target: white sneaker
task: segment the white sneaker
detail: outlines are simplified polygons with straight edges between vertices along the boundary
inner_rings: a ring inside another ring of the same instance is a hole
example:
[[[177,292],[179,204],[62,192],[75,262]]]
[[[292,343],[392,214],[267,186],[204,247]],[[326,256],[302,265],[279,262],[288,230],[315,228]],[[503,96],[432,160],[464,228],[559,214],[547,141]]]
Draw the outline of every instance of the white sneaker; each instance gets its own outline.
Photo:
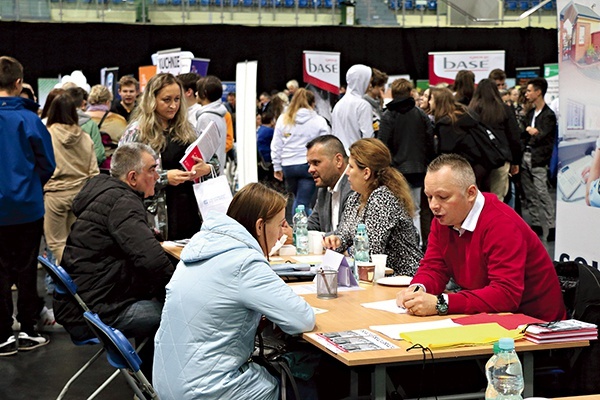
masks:
[[[45,305],[40,313],[40,317],[36,325],[36,331],[41,332],[50,332],[55,331],[58,329],[62,329],[62,325],[56,323],[54,316],[53,309],[48,309]]]

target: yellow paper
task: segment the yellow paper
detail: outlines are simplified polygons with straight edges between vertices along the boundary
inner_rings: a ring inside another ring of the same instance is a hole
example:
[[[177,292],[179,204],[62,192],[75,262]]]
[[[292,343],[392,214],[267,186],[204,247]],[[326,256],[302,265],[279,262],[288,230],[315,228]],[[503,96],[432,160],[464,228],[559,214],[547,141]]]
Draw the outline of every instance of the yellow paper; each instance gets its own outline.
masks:
[[[496,323],[468,325],[457,327],[435,329],[403,333],[399,334],[401,338],[414,344],[418,344],[433,349],[491,344],[503,337],[509,337],[516,340],[522,338],[523,336],[518,329],[512,330],[508,330]]]

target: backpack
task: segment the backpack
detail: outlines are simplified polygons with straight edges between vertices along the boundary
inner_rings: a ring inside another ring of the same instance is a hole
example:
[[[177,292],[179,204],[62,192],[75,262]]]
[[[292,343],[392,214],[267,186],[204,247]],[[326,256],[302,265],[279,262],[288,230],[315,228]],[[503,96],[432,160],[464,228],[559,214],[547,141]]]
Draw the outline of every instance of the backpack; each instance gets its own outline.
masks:
[[[480,154],[472,154],[473,162],[481,165],[488,170],[496,169],[504,165],[507,161],[511,160],[511,155],[509,147],[503,138],[499,138],[491,129],[481,122],[479,122],[473,127],[467,133]]]

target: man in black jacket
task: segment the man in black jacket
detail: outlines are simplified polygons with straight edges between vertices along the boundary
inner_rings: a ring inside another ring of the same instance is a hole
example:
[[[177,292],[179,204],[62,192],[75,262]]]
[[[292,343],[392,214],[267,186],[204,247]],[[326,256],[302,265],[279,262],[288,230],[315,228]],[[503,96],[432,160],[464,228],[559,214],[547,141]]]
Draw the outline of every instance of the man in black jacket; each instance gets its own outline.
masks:
[[[526,97],[534,106],[528,113],[526,119],[528,125],[522,135],[523,152],[521,181],[527,200],[527,207],[530,217],[532,230],[541,236],[543,234],[542,221],[539,214],[544,215],[548,228],[547,241],[555,241],[555,206],[548,190],[548,169],[554,145],[556,124],[556,116],[543,99],[548,86],[547,81],[543,78],[534,78],[528,82]]]
[[[414,87],[409,81],[401,78],[393,81],[391,86],[393,99],[387,106],[387,111],[383,114],[378,138],[388,147],[392,156],[392,166],[402,173],[411,187],[411,193],[415,207],[415,216],[412,221],[421,236],[420,209],[421,193],[428,163],[434,158],[433,137],[433,124],[427,115],[419,108],[415,106],[415,101],[411,94]]]
[[[142,338],[152,337],[159,325],[164,297],[164,288],[173,274],[173,266],[146,221],[146,211],[143,205],[143,198],[154,195],[154,186],[158,178],[155,154],[150,147],[135,142],[118,147],[113,156],[110,176],[101,174],[91,179],[73,201],[73,211],[78,218],[68,238],[62,261],[62,265],[78,286],[78,293],[91,310],[99,315],[104,322],[120,330],[128,337]],[[76,341],[93,337],[83,318],[81,309],[66,297],[55,293],[54,306],[56,320],[62,324]]]

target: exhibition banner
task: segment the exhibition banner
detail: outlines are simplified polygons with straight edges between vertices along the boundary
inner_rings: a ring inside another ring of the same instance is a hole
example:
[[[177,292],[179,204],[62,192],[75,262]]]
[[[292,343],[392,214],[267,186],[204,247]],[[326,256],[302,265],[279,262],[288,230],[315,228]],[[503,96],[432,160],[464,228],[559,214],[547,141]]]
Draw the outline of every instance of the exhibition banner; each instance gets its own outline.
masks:
[[[181,49],[171,49],[159,51],[151,56],[153,64],[157,66],[157,73],[170,73],[174,75],[178,75],[183,73],[187,73],[191,72],[192,60],[194,57],[193,53],[186,51],[181,51]]]
[[[340,52],[303,51],[303,79],[305,83],[314,85],[318,88],[325,90],[334,94],[339,94],[340,78]]]
[[[505,69],[505,51],[478,51],[456,52],[428,52],[429,64],[429,83],[431,86],[443,83],[453,84],[457,72],[461,70],[471,70],[475,75],[475,81],[476,83],[483,79],[488,78],[490,72],[495,68]]]
[[[557,4],[559,23],[559,73],[560,77],[559,94],[560,98],[558,158],[559,166],[557,177],[557,206],[555,259],[561,261],[577,261],[597,268],[600,260],[600,250],[597,225],[600,221],[600,145],[600,96],[600,76],[597,72],[600,67],[599,47],[600,43],[600,10],[594,8],[596,0],[559,0]]]

